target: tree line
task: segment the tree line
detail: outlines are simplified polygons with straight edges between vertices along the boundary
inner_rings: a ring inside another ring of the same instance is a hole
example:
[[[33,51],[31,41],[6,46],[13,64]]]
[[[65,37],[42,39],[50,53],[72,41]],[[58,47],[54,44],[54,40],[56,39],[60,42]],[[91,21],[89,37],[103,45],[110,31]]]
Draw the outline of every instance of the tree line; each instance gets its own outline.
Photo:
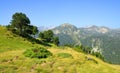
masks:
[[[39,31],[37,27],[37,26],[32,25],[30,24],[30,20],[26,15],[26,14],[19,12],[21,13],[16,12],[18,13],[13,14],[12,19],[9,25],[6,26],[8,29],[9,30],[16,34],[21,36],[24,37],[31,37],[33,34],[35,39],[35,35],[38,34],[39,34],[39,37],[42,41],[50,43],[54,43],[56,45],[60,44],[59,43],[59,38],[55,36],[52,30],[49,30],[42,32],[39,33]]]
[[[88,54],[90,54],[99,58],[103,60],[103,62],[104,60],[105,62],[104,57],[101,53],[102,52],[97,51],[93,51],[91,47],[85,46],[81,44],[81,45],[68,44],[63,45],[66,46],[73,48],[75,51],[82,52]]]

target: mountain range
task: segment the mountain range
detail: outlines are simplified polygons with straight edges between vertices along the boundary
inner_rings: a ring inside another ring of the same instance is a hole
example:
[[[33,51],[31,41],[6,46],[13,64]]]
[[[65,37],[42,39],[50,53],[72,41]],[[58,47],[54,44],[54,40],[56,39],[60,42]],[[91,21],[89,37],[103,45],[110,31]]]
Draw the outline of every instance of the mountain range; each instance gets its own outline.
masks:
[[[107,27],[101,26],[102,27],[93,25],[92,26],[86,27],[77,28],[77,27],[68,23],[64,23],[66,24],[63,24],[59,26],[52,29],[55,35],[59,37],[60,45],[71,44],[79,45],[82,44],[82,45],[91,47],[94,51],[100,51],[104,57],[107,62],[115,64],[120,64],[120,29],[112,29]]]

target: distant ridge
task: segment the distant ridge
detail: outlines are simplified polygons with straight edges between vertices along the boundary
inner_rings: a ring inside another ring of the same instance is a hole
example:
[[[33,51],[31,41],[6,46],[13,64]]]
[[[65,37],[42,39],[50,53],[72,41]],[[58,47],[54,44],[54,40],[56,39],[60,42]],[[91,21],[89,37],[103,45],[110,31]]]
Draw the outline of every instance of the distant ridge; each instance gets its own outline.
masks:
[[[44,26],[39,26],[38,29],[39,31],[43,31],[53,29],[56,27],[52,26],[46,27]]]

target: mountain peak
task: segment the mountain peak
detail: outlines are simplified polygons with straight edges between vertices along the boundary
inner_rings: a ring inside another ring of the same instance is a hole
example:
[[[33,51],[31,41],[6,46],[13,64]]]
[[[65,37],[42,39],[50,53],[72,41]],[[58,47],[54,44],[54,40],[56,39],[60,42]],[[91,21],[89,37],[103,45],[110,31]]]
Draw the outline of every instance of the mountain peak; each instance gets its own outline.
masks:
[[[74,26],[75,28],[75,26],[69,23],[65,23],[60,26],[66,27],[64,26]]]
[[[69,34],[69,35],[73,32],[77,31],[78,30],[77,27],[74,26],[74,25],[67,23],[65,23],[53,29],[55,34],[59,34],[60,32],[64,34]]]
[[[86,27],[83,28],[101,28],[110,29],[108,27],[102,26],[90,25]]]
[[[94,25],[90,25],[88,26],[83,28],[89,31],[95,31],[101,33],[105,33],[109,31],[109,28],[104,26],[98,26]]]
[[[98,26],[94,25],[89,25],[85,27],[83,28],[98,28]]]
[[[61,25],[60,26],[60,27],[65,28],[70,28],[77,29],[77,27],[69,23],[65,23]]]

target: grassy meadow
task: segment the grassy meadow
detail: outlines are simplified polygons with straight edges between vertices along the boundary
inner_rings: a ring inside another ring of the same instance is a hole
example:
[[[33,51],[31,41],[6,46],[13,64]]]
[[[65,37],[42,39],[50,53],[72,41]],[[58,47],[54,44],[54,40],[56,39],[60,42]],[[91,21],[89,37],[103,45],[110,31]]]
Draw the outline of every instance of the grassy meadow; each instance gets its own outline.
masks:
[[[12,33],[5,28],[0,26],[0,73],[120,73],[120,66],[118,65],[114,65],[106,63],[103,61],[95,57],[88,54],[85,54],[81,52],[76,52],[78,51],[73,50],[73,48],[65,47],[58,47],[54,45],[50,46],[52,47],[42,45],[40,44],[32,43],[26,39]],[[47,58],[40,59],[34,58],[29,58],[24,56],[23,54],[26,49],[29,49],[33,47],[43,47],[47,49],[48,50],[53,53],[53,56],[51,56]]]

